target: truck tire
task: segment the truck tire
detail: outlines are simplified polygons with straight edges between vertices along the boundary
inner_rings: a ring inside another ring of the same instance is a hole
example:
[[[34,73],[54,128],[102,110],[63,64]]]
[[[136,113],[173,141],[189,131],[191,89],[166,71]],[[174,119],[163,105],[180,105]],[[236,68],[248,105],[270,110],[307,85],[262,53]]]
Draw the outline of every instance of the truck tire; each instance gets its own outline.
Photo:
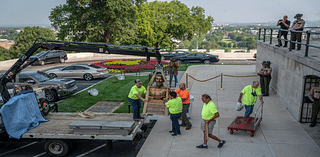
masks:
[[[42,66],[46,64],[45,63],[42,59],[40,62],[39,60],[39,64]]]
[[[53,78],[56,78],[58,76],[54,73],[49,73],[49,76]]]
[[[47,154],[47,155],[55,157],[61,157],[65,156],[69,153],[70,149],[70,146],[68,141],[62,140],[50,140],[46,142],[45,146],[45,150]]]
[[[59,100],[58,99],[58,93],[57,95],[56,91],[52,90],[46,90],[45,92],[45,96],[48,101],[51,102]]]
[[[48,114],[50,110],[50,108],[49,101],[45,98],[40,98],[39,100],[40,106],[40,110],[43,116],[49,115]]]
[[[204,64],[210,64],[210,60],[204,60]]]
[[[60,60],[60,63],[64,63],[65,61],[65,59],[64,58],[60,58],[59,62]]]

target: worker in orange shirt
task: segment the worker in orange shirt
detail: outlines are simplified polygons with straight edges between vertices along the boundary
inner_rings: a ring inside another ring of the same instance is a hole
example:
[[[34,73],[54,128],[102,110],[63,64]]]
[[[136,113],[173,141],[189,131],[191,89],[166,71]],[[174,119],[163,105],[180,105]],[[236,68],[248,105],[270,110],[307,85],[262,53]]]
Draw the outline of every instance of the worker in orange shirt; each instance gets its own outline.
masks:
[[[191,129],[192,125],[189,120],[187,116],[187,112],[190,105],[190,96],[189,92],[185,87],[185,83],[180,83],[179,85],[179,89],[175,91],[179,96],[182,100],[183,107],[182,112],[182,124],[181,122],[180,126],[186,126],[186,130],[187,130]]]

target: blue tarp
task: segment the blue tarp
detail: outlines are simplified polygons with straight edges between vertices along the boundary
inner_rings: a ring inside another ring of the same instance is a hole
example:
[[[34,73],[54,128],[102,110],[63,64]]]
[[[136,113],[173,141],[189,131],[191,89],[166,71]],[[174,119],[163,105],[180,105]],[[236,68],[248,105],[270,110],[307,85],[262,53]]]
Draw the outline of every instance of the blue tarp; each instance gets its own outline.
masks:
[[[33,91],[31,90],[26,90],[28,91],[23,91],[18,94],[14,95],[8,102],[1,107],[0,112],[6,131],[11,137],[18,139],[20,139],[23,134],[27,132],[27,131],[36,127],[42,122],[46,122],[49,120],[44,119],[40,111],[36,97]]]

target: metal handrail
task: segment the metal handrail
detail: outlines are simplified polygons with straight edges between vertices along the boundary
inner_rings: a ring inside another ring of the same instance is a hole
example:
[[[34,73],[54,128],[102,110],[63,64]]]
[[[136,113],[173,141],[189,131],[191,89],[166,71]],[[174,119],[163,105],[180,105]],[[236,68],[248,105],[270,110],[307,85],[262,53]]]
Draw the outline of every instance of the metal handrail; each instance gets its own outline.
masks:
[[[300,31],[284,29],[277,29],[281,32],[282,31],[286,31],[290,32],[290,36],[292,32],[298,32],[305,33],[307,34],[307,38],[306,43],[299,42],[293,41],[292,42],[290,37],[290,40],[282,39],[277,37],[273,37],[273,31],[274,29],[272,28],[268,28],[269,29],[270,29],[270,34],[266,34],[267,28],[262,28],[264,33],[262,35],[261,32],[261,28],[259,28],[259,41],[261,35],[263,36],[263,42],[265,42],[265,38],[268,37],[270,38],[270,44],[272,44],[272,39],[277,39],[283,41],[287,41],[291,45],[291,43],[299,44],[304,45],[306,46],[305,53],[305,57],[308,57],[309,47],[312,47],[320,49],[320,46],[313,45],[309,44],[310,39],[310,35],[313,34],[320,34],[320,32],[311,32],[310,30],[306,31]],[[319,28],[320,30],[320,27],[304,27],[305,29],[310,28]],[[289,51],[293,51],[292,50],[290,45],[289,47]]]
[[[262,118],[263,110],[263,105],[262,102],[256,110],[254,114],[255,115],[254,118],[254,130],[256,130],[256,127],[258,123],[259,123]],[[259,109],[260,109],[259,113],[258,111]],[[256,113],[258,112],[258,114]],[[258,117],[258,121],[257,119]]]

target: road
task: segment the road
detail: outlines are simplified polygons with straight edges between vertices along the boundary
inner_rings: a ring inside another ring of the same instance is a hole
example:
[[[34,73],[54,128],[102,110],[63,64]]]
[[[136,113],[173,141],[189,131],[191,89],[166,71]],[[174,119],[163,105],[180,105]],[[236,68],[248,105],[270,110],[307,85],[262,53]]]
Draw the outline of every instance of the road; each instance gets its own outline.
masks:
[[[88,61],[67,61],[64,63],[50,63],[43,66],[38,65],[36,66],[30,66],[23,70],[24,71],[41,71],[53,68],[57,68],[62,67],[73,64],[88,64],[98,62],[102,60],[90,60]],[[219,60],[221,61],[212,63],[213,64],[233,64],[240,65],[247,64],[245,65],[251,64],[255,64],[256,60],[254,59],[221,59]],[[5,70],[0,70],[0,74],[5,72]],[[170,61],[168,60],[164,60],[168,62]]]

